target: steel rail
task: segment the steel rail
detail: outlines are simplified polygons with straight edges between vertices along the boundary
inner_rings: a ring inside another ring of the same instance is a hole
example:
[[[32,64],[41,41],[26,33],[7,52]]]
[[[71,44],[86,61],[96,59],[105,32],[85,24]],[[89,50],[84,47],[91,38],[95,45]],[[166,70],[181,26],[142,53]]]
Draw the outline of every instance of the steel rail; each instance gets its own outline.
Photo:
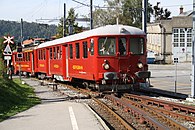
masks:
[[[156,111],[157,111],[170,116],[174,118],[179,118],[184,120],[189,121],[195,122],[195,117],[191,116],[189,116],[178,113],[163,109],[156,107],[151,106],[153,110],[154,109]]]
[[[143,110],[153,114],[154,115],[159,119],[164,121],[166,125],[167,123],[169,127],[180,130],[186,130],[188,129],[176,121],[171,118],[167,116],[162,113],[158,112],[160,111],[155,111],[155,109],[145,105],[146,104],[142,104],[137,102],[133,102],[133,101],[128,99],[124,97],[122,97],[122,99],[123,101],[131,104],[135,106],[140,109],[140,108],[143,109]]]
[[[159,123],[157,120],[152,118],[149,114],[142,110],[137,108],[130,104],[126,102],[125,102],[118,98],[114,96],[110,95],[107,95],[104,97],[110,100],[116,104],[118,106],[122,106],[120,107],[125,109],[124,110],[128,112],[138,119],[139,119],[140,123],[141,123],[145,124],[144,123],[150,126],[150,127],[155,129],[156,130],[162,130],[169,129],[168,127],[163,124]]]
[[[124,96],[132,100],[136,100],[142,103],[146,104],[150,104],[155,105],[159,107],[163,107],[165,109],[170,111],[175,110],[182,111],[180,112],[185,112],[187,114],[195,114],[195,108],[194,106],[190,106],[177,103],[173,102],[166,101],[157,99],[156,98],[152,98],[147,96],[142,96],[131,94],[125,94]]]
[[[108,112],[114,117],[119,121],[117,122],[119,122],[128,130],[134,130],[134,128],[123,119],[116,113],[105,104],[99,100],[95,98],[91,98],[102,107],[108,111],[106,112]]]

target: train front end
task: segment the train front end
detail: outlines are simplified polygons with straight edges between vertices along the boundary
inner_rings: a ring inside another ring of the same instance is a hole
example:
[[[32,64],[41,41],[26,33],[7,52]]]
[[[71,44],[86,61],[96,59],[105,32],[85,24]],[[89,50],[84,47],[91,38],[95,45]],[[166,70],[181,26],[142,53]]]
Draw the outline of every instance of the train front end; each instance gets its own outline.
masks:
[[[126,32],[124,36],[124,34],[108,36],[102,36],[98,38],[98,43],[97,72],[97,78],[98,76],[96,87],[97,88],[101,91],[111,90],[112,91],[122,91],[131,90],[142,87],[148,87],[149,85],[150,72],[148,71],[146,48],[146,40],[145,33],[144,33],[140,30],[136,28],[132,28],[135,29],[133,34],[129,32],[128,28],[123,28]]]

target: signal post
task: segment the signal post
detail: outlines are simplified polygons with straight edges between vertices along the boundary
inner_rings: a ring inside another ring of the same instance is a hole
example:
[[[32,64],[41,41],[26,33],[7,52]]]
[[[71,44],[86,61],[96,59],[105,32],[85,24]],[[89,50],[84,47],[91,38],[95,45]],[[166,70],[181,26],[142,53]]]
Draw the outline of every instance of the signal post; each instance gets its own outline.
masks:
[[[14,42],[12,41],[14,38],[15,37],[6,36],[8,37],[4,36],[4,40],[5,39],[3,43],[6,44],[7,43],[6,47],[5,48],[3,53],[4,57],[4,60],[6,60],[7,70],[7,74],[9,75],[9,79],[12,79],[12,67],[10,62],[12,58],[12,51],[10,47],[10,43],[14,44]]]

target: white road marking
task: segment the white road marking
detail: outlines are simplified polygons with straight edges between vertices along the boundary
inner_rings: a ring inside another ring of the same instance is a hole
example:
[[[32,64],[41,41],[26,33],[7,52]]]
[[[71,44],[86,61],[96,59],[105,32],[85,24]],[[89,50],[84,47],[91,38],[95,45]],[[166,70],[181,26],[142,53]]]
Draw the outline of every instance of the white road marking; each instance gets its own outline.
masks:
[[[74,130],[79,130],[75,116],[73,110],[72,106],[69,106],[69,112],[70,116],[73,129]]]

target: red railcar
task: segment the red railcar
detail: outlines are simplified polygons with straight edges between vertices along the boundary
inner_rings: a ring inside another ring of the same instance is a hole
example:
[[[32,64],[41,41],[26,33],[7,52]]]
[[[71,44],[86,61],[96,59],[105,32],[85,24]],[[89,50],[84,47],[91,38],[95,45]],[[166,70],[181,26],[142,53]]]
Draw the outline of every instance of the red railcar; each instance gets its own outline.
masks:
[[[147,85],[146,79],[150,77],[146,60],[146,37],[145,33],[141,30],[137,28],[129,26],[119,25],[106,25],[108,26],[100,27],[95,29],[72,35],[62,38],[40,44],[34,51],[36,54],[34,61],[36,62],[35,69],[34,67],[36,73],[44,77],[49,76],[58,80],[65,81],[77,82],[82,83],[87,87],[92,87],[98,89],[99,91],[110,90],[123,90],[130,89],[135,86]]]
[[[36,63],[34,61],[35,58],[33,58],[37,56],[35,55],[34,54],[34,47],[31,47],[23,49],[23,52],[20,53],[22,57],[18,57],[18,53],[17,52],[13,52],[12,56],[12,60],[14,69],[14,72],[15,74],[19,73],[19,70],[22,74],[27,75],[34,75],[35,73],[35,67]]]

